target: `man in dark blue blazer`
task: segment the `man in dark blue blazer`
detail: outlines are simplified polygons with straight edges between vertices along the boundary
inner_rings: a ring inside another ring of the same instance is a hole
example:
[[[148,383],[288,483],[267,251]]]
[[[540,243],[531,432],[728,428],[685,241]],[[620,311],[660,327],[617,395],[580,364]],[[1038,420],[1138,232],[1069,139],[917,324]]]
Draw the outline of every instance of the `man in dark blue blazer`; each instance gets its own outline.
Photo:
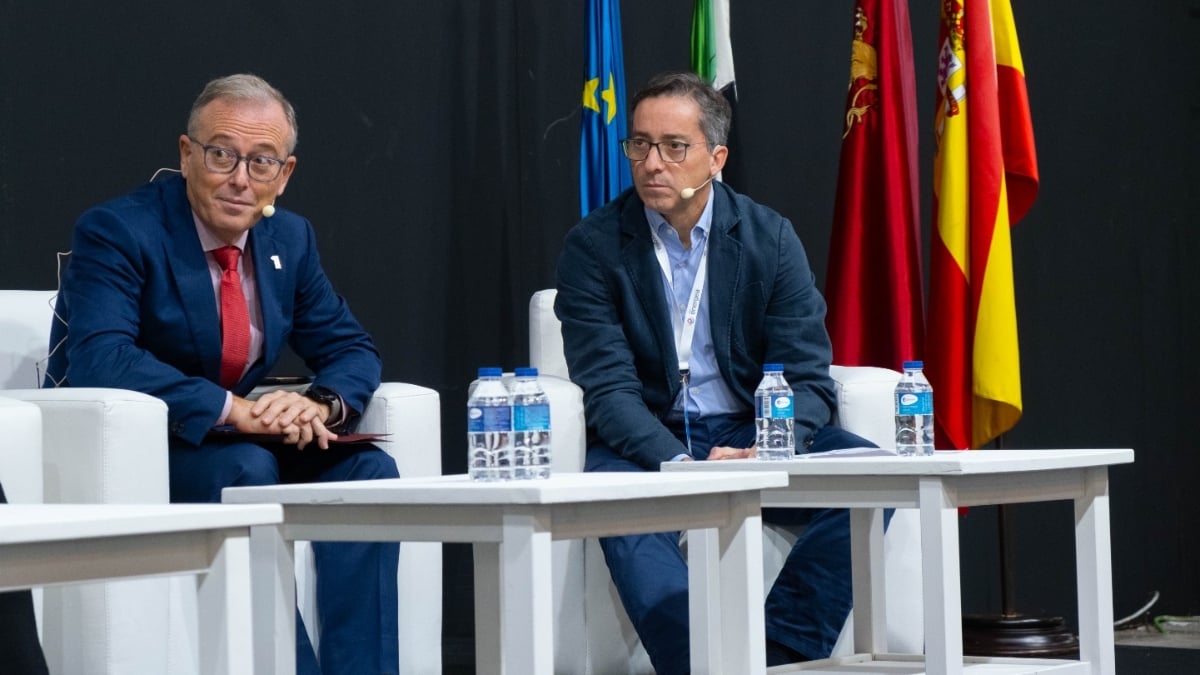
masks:
[[[234,75],[209,82],[193,106],[186,133],[179,138],[181,175],[154,182],[85,212],[75,226],[71,260],[64,277],[57,311],[65,323],[52,338],[53,350],[47,384],[134,389],[162,399],[168,405],[171,500],[177,502],[220,502],[223,487],[397,477],[395,461],[375,446],[329,444],[360,415],[380,381],[381,361],[373,343],[321,269],[312,225],[300,216],[274,206],[294,170],[297,129],[293,107],[275,88],[254,75]],[[393,673],[397,671],[397,544],[315,543],[320,639],[319,666],[303,625],[298,630],[297,664],[299,673]],[[315,373],[307,393],[275,391],[253,401],[245,398],[270,372],[287,346]],[[214,437],[210,432],[219,425],[278,438],[277,442],[255,443]],[[224,314],[244,316],[241,337],[223,337]],[[226,305],[226,289],[241,290],[237,305]],[[237,277],[217,261],[231,252]],[[233,356],[223,343],[242,343]]]
[[[830,373],[831,347],[824,325],[825,306],[797,235],[788,219],[713,180],[725,164],[731,111],[721,94],[690,73],[668,73],[652,79],[632,100],[630,137],[622,143],[630,163],[635,187],[589,215],[568,233],[558,265],[556,313],[560,319],[570,377],[583,389],[588,436],[585,471],[657,471],[662,462],[752,457],[755,453],[754,393],[766,363],[782,363],[794,396],[796,446],[800,453],[872,444],[829,424],[836,406]],[[849,521],[845,509],[809,512],[808,526],[795,545],[765,604],[768,665],[828,656],[851,607]],[[619,595],[659,675],[687,672],[689,654],[686,562],[679,550],[679,532],[604,538],[600,542]]]

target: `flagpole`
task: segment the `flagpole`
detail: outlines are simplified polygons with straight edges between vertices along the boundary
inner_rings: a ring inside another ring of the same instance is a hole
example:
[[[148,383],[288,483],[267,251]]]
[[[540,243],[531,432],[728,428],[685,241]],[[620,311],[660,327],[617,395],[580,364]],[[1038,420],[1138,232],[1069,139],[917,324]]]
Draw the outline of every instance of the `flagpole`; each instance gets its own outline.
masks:
[[[1000,574],[1001,614],[1005,617],[1012,617],[1016,615],[1013,593],[1012,561],[1012,552],[1009,543],[1010,535],[1009,522],[1006,505],[1001,504],[997,509],[999,553],[1001,570]]]

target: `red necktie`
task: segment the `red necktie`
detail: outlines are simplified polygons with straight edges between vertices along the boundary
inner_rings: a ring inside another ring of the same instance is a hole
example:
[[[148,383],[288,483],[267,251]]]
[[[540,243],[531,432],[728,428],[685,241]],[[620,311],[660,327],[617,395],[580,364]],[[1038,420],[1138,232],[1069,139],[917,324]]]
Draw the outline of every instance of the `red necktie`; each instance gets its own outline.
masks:
[[[220,384],[229,390],[239,381],[248,359],[250,343],[250,329],[247,305],[241,286],[241,279],[236,266],[241,252],[236,246],[226,246],[212,251],[215,258],[224,271],[220,280],[220,297],[222,345]]]

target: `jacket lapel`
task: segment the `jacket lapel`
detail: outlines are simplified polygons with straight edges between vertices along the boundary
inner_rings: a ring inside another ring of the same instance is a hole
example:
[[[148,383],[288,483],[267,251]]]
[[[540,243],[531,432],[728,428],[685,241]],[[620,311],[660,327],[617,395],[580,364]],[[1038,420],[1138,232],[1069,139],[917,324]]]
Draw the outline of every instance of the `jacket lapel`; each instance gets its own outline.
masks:
[[[282,265],[291,261],[286,260],[279,244],[272,234],[268,221],[264,219],[250,230],[248,242],[255,269],[255,277],[258,299],[262,316],[263,348],[262,360],[248,372],[247,376],[256,381],[267,374],[255,372],[260,368],[265,368],[266,364],[274,364],[281,348],[280,339],[284,332],[283,328],[282,303],[279,296],[283,276]]]
[[[732,373],[731,337],[733,329],[735,301],[741,273],[742,244],[734,235],[740,219],[727,187],[714,181],[714,201],[708,257],[708,281],[707,286],[709,321],[715,352],[719,366],[728,381]]]
[[[622,257],[634,290],[641,305],[643,327],[633,326],[631,332],[636,333],[641,329],[650,329],[659,345],[664,369],[670,382],[676,383],[675,372],[678,361],[675,346],[673,329],[668,304],[663,289],[662,271],[658,264],[643,205],[640,199],[628,199],[624,205],[621,213],[622,247]]]
[[[163,183],[163,197],[169,250],[164,251],[194,340],[194,347],[203,365],[204,376],[213,381],[219,381],[221,350],[221,336],[217,305],[206,255],[197,236],[191,208],[186,196],[185,183],[182,178],[172,178]]]

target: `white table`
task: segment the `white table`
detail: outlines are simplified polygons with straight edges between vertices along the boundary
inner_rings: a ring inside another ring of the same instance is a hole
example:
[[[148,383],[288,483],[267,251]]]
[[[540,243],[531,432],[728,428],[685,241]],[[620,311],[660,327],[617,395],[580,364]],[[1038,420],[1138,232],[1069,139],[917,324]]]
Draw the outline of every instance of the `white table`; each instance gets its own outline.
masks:
[[[234,488],[224,489],[224,502],[270,502],[284,505],[282,538],[251,541],[255,566],[255,625],[274,625],[274,643],[256,646],[257,673],[294,673],[294,635],[292,545],[297,540],[340,541],[429,541],[474,543],[477,673],[548,674],[553,672],[553,620],[551,581],[551,540],[681,530],[712,545],[689,546],[692,665],[694,673],[761,673],[765,672],[760,499],[762,489],[787,485],[787,475],[780,471],[705,474],[615,473],[561,474],[542,480],[483,483],[456,476]]]
[[[896,672],[956,675],[963,673],[1091,673],[1111,675],[1115,672],[1107,466],[1133,462],[1132,449],[1096,449],[1092,450],[992,450],[936,452],[932,457],[824,457],[771,462],[747,460],[663,464],[664,471],[694,474],[717,470],[786,470],[790,478],[787,488],[763,492],[763,507],[843,507],[851,509],[855,656],[818,661],[771,672],[842,673]],[[962,653],[961,605],[957,509],[961,507],[1071,499],[1075,507],[1076,570],[1079,614],[1080,660],[964,657]],[[883,514],[884,507],[919,507],[922,539],[925,633],[925,656],[887,654],[883,578]]]
[[[200,617],[200,673],[253,675],[252,653],[250,532],[275,531],[282,520],[282,510],[278,505],[110,504],[64,505],[0,505],[0,590],[151,575],[196,574]]]

